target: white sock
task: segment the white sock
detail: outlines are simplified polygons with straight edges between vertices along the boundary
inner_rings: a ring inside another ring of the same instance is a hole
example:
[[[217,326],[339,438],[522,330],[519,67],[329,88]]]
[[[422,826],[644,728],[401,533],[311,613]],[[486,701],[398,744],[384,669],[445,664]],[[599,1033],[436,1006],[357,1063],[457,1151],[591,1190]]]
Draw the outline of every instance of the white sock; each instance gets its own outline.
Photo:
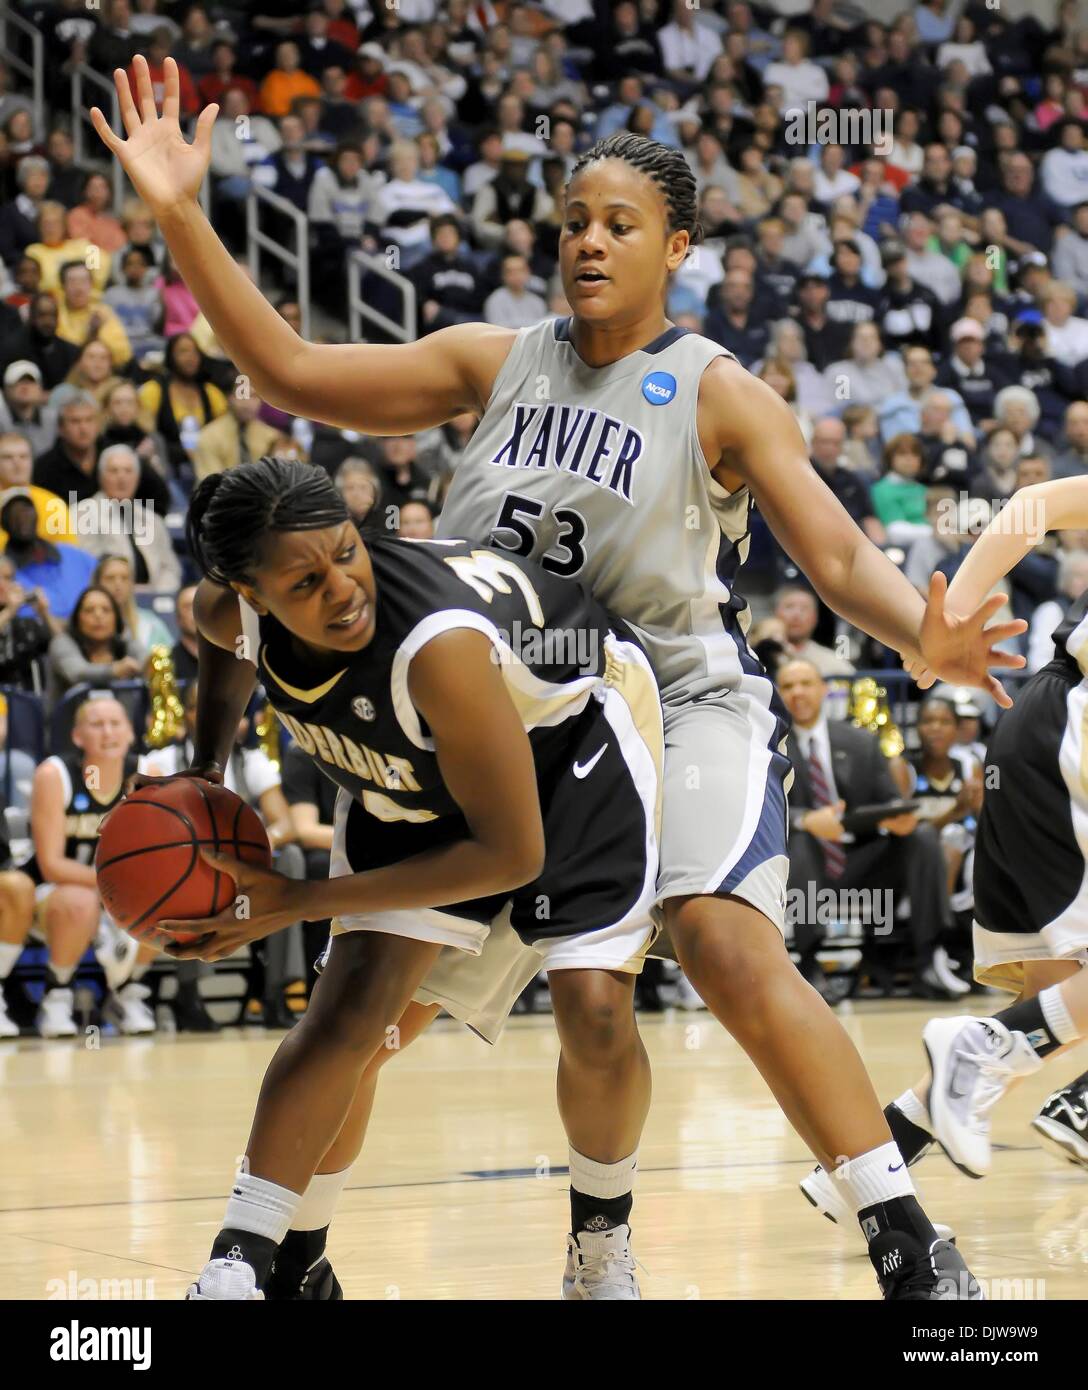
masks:
[[[301,1200],[301,1195],[269,1181],[247,1174],[242,1174],[235,1177],[231,1196],[228,1201],[223,1226],[249,1232],[269,1238],[278,1245],[284,1238]]]
[[[897,1099],[893,1103],[906,1119],[917,1126],[931,1133],[933,1129],[932,1121],[925,1103],[917,1097],[913,1089],[908,1089]]]
[[[569,1167],[571,1187],[581,1194],[605,1200],[624,1196],[632,1190],[637,1168],[638,1149],[627,1157],[611,1164],[600,1163],[586,1157],[569,1147]]]
[[[64,988],[69,984],[76,972],[76,966],[60,967],[56,965],[50,960],[48,963],[48,967],[59,988]]]
[[[1065,1044],[1075,1041],[1080,1037],[1080,1033],[1070,1014],[1062,992],[1063,985],[1057,984],[1040,992],[1038,999],[1048,1030],[1059,1043]]]
[[[336,1205],[351,1171],[350,1167],[338,1172],[326,1174],[315,1174],[302,1197],[290,1225],[290,1230],[303,1231],[321,1230],[331,1223]]]
[[[7,979],[24,949],[23,943],[12,943],[0,942],[0,981]]]
[[[855,1213],[879,1203],[899,1198],[916,1196],[915,1189],[906,1164],[897,1144],[890,1142],[837,1166],[832,1176],[842,1184],[843,1195],[852,1205]]]

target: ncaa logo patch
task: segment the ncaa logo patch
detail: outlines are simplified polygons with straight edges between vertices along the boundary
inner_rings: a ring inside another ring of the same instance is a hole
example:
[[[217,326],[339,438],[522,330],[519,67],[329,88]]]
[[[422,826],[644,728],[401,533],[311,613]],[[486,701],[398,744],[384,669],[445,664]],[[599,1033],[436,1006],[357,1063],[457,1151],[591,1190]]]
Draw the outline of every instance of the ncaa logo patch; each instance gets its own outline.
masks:
[[[665,372],[656,372],[646,375],[641,384],[641,391],[644,397],[651,405],[660,406],[667,405],[675,396],[677,389],[676,379],[672,374]]]
[[[366,696],[357,696],[352,701],[352,710],[359,719],[369,722],[376,718],[376,711],[372,702]]]

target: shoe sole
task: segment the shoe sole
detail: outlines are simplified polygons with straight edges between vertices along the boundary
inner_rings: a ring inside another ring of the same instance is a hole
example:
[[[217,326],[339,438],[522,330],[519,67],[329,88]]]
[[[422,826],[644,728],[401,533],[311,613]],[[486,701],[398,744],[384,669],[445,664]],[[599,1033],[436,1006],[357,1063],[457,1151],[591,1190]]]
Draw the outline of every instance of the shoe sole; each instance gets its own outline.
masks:
[[[808,1180],[804,1179],[798,1185],[801,1192],[805,1199],[816,1211],[840,1230],[846,1233],[846,1229],[840,1219],[830,1211],[827,1204],[815,1197],[805,1184]],[[957,1244],[957,1237],[951,1227],[934,1222],[934,1228],[939,1238],[954,1246]],[[867,1244],[860,1232],[859,1226],[859,1242],[863,1249]]]
[[[1088,1169],[1088,1143],[1071,1133],[1067,1127],[1044,1116],[1038,1116],[1030,1122],[1045,1149],[1060,1160],[1065,1161],[1084,1169]]]
[[[964,1175],[974,1180],[980,1180],[987,1175],[975,1172],[965,1165],[953,1154],[939,1137],[935,1134],[934,1139],[946,1156],[956,1169]],[[923,1046],[925,1050],[930,1068],[931,1078],[929,1097],[929,1107],[931,1119],[933,1118],[933,1102],[936,1079],[936,1069],[934,1065],[934,1059],[928,1044],[923,1036]]]
[[[832,1213],[827,1203],[821,1200],[806,1186],[808,1179],[804,1179],[798,1184],[799,1189],[806,1200],[818,1213],[841,1230],[843,1226],[838,1216]]]

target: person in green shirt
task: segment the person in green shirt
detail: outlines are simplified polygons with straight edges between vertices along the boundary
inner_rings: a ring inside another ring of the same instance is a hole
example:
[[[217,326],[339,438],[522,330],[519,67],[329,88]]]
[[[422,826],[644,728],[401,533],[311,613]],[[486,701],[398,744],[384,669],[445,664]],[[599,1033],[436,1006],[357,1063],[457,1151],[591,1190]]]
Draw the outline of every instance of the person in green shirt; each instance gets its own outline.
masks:
[[[899,545],[909,544],[930,530],[926,517],[927,488],[918,480],[924,466],[924,456],[920,441],[912,433],[901,433],[892,437],[885,446],[883,457],[884,473],[871,489],[872,503],[877,516],[886,529],[889,541]]]
[[[937,232],[927,240],[927,249],[942,254],[952,261],[962,276],[965,267],[973,253],[973,249],[964,236],[964,228],[963,217],[959,210],[949,205],[944,205],[935,211]]]

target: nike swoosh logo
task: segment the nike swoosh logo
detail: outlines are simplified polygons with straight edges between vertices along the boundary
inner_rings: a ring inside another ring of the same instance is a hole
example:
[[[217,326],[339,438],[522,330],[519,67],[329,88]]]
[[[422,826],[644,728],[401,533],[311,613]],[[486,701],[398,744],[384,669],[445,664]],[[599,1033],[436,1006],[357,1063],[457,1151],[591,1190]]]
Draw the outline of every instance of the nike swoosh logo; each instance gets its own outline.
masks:
[[[605,752],[608,746],[606,743],[598,751],[587,763],[581,764],[576,761],[573,767],[573,771],[576,778],[582,779],[589,775],[589,774]]]
[[[905,1165],[901,1163],[900,1165],[893,1166],[889,1164],[888,1169],[889,1173],[893,1173],[901,1170]]]

